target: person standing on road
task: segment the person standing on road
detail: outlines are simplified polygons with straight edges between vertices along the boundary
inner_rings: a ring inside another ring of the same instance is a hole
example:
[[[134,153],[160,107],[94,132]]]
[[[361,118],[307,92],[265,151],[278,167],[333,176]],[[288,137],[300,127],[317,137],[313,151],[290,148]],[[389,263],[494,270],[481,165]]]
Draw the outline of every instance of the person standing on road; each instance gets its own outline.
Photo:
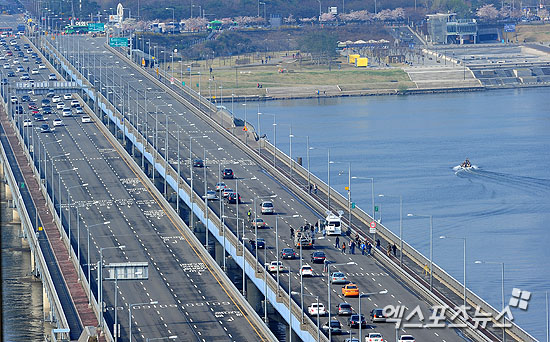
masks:
[[[335,240],[335,248],[340,248],[340,243],[339,243],[340,241],[338,235]]]
[[[369,242],[367,242],[367,252],[368,256],[371,256],[372,246],[373,245]]]
[[[324,267],[323,271],[326,272],[328,272],[328,265],[329,263],[328,259],[325,258],[324,263]]]
[[[346,246],[344,241],[342,244],[342,249],[341,247],[342,253],[343,254],[345,255]]]
[[[355,241],[352,240],[350,244],[350,254],[354,255],[352,254],[354,254],[356,244]]]
[[[251,219],[251,210],[249,209],[247,213],[248,221],[252,220]]]
[[[291,225],[290,230],[290,238],[293,239],[294,237],[294,229]]]
[[[366,246],[364,242],[360,245],[360,246],[362,254],[363,255],[365,255]]]
[[[396,256],[396,254],[397,248],[395,244],[396,243],[393,243],[392,247],[392,251],[395,258]]]
[[[381,246],[380,240],[378,238],[376,241],[376,246],[379,250]]]

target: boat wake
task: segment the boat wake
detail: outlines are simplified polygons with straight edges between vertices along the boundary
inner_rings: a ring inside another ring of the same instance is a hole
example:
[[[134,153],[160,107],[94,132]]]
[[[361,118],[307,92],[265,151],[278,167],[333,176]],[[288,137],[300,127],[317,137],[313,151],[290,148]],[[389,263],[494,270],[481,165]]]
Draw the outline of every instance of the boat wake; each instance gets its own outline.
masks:
[[[538,193],[550,191],[550,180],[538,178],[522,176],[504,173],[484,170],[475,165],[469,168],[465,168],[458,166],[452,167],[458,177],[465,178],[472,180],[478,180],[484,182],[496,184],[526,191]]]

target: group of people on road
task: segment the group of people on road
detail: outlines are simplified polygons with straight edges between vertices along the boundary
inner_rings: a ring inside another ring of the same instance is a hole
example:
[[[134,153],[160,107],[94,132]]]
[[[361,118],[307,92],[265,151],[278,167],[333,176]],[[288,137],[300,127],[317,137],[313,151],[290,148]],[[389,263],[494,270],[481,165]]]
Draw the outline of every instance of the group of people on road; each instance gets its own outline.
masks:
[[[350,254],[355,254],[355,249],[358,248],[361,250],[361,254],[364,255],[370,256],[373,254],[372,245],[367,239],[362,239],[359,234],[356,234],[355,238],[350,240],[346,246],[346,242],[342,242],[340,245],[340,238],[338,235],[336,238],[334,247],[341,250],[342,254],[346,254],[346,248],[349,247]],[[389,256],[393,255],[395,258],[397,255],[397,247],[394,242],[392,245],[388,242],[386,253]],[[380,239],[376,239],[376,248],[380,250],[382,249]]]

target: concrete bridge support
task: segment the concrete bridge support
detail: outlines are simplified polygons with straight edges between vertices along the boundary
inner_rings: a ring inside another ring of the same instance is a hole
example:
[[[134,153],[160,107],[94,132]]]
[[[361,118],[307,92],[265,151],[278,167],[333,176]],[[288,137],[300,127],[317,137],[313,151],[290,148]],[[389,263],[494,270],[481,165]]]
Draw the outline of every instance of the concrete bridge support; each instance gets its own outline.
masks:
[[[51,304],[49,297],[49,294],[47,290],[45,285],[43,283],[42,289],[43,287],[42,299],[43,297],[43,311],[44,321],[51,322],[53,322],[54,318],[54,316]]]

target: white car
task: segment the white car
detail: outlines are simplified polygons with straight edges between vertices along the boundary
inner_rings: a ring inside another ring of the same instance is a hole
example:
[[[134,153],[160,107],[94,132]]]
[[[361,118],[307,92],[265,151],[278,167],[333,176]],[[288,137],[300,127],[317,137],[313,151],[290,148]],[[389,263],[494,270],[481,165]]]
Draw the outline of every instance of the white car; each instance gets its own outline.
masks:
[[[209,200],[217,200],[218,198],[218,197],[215,191],[211,190],[209,190],[205,196],[202,197],[205,198]]]
[[[370,333],[366,336],[365,337],[365,342],[384,342],[384,340],[382,336],[382,334],[378,333]]]
[[[65,108],[62,111],[62,116],[64,117],[68,117],[72,116],[72,111],[69,107],[69,109]]]
[[[403,335],[399,338],[398,342],[415,342],[415,338],[411,335]]]
[[[18,98],[15,96],[11,96],[10,98],[10,102],[13,104],[17,104],[18,102]]]
[[[32,127],[32,120],[28,119],[25,119],[23,122],[23,127]]]
[[[225,183],[221,182],[218,183],[217,182],[215,187],[216,191],[221,191],[225,189],[227,187]]]
[[[49,80],[54,81],[58,80],[57,79],[56,75],[52,73],[53,74],[49,74],[48,79]]]
[[[326,314],[326,310],[324,304],[320,303],[317,306],[317,301],[309,306],[308,307],[308,313],[313,316],[316,316],[318,313],[321,317],[322,316]]]
[[[276,262],[278,261],[272,261],[268,264],[266,264],[266,266],[269,272],[277,272],[277,268],[281,273],[284,269],[284,267],[282,261]]]
[[[19,64],[19,60],[17,59],[13,59],[12,62],[13,65],[18,65]]]
[[[57,103],[61,101],[61,97],[59,95],[55,95],[52,99],[53,104],[54,103]]]
[[[39,70],[36,68],[35,68],[31,70],[31,73],[32,75],[39,74]]]
[[[5,63],[4,65],[3,63],[3,68],[5,69],[9,69],[10,68],[10,64],[9,63]]]
[[[81,122],[84,123],[91,123],[92,121],[91,117],[89,116],[84,116],[81,118]]]
[[[63,95],[64,100],[70,100],[72,99],[72,95],[69,93]]]
[[[55,127],[59,126],[63,126],[63,121],[61,119],[57,118],[53,120],[53,126]]]
[[[70,104],[72,106],[70,107],[75,107],[80,106],[80,102],[77,100],[72,100]]]
[[[38,67],[38,69],[46,69],[46,66],[44,64],[40,64]]]
[[[300,270],[299,274],[302,276],[313,276],[313,270],[311,266],[307,264],[304,264]]]
[[[63,109],[65,105],[63,102],[59,102],[56,104],[56,108],[59,109]]]

